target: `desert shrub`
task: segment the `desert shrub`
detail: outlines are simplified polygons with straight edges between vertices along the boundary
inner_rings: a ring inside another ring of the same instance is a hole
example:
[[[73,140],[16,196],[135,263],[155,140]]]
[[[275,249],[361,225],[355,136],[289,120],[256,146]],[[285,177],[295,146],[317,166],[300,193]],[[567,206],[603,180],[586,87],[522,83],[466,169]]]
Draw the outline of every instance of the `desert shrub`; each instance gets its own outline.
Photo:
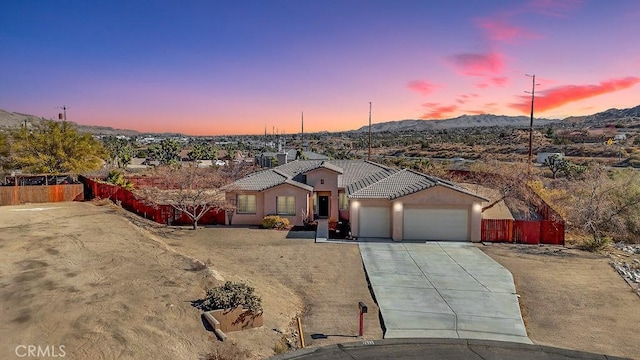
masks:
[[[211,289],[207,290],[205,298],[192,302],[193,306],[203,311],[208,311],[220,309],[232,308],[240,306],[253,312],[258,313],[262,311],[261,298],[254,293],[255,289],[243,283],[234,283],[228,280],[224,285]]]
[[[602,237],[599,239],[594,239],[593,237],[589,237],[584,239],[578,246],[580,249],[588,251],[593,252],[601,250],[611,243],[611,238],[607,237]]]
[[[242,350],[242,351],[235,346],[231,345],[227,346],[222,346],[218,343],[219,348],[215,349],[214,351],[201,356],[199,360],[241,360],[246,359],[250,357],[250,353],[246,350]]]
[[[134,184],[125,178],[124,174],[121,171],[117,170],[113,170],[108,173],[108,174],[105,180],[107,182],[116,185],[120,186],[128,190],[132,190],[134,188]]]
[[[292,349],[285,335],[282,335],[276,343],[273,348],[273,350],[276,355],[284,353]]]
[[[282,229],[286,228],[290,226],[289,220],[285,218],[281,217],[277,215],[268,215],[263,218],[261,223],[263,228],[270,229]]]

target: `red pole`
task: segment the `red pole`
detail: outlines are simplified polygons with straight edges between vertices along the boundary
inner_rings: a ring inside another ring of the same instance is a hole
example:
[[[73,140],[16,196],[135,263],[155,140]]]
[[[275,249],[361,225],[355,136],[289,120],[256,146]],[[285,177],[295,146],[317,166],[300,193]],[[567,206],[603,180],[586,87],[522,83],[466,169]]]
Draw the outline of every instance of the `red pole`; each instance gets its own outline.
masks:
[[[361,311],[360,310],[359,321],[359,336],[362,337],[364,332],[363,316],[363,312]]]

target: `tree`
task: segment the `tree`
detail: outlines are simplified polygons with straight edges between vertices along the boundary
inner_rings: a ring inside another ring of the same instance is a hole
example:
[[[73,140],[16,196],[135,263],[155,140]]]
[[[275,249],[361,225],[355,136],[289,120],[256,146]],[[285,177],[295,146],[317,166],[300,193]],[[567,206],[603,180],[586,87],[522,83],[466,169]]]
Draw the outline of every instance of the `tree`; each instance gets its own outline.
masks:
[[[194,145],[191,151],[187,154],[189,158],[193,161],[208,160],[212,160],[217,158],[217,149],[212,145],[208,143],[199,142]]]
[[[451,178],[455,181],[464,181],[488,187],[499,192],[499,197],[495,198],[488,204],[482,208],[483,212],[493,207],[502,201],[509,202],[510,208],[519,210],[521,216],[525,218],[530,218],[532,214],[535,214],[535,205],[532,193],[527,184],[530,180],[534,180],[536,176],[533,174],[528,174],[528,166],[524,163],[503,163],[496,161],[490,161],[486,162],[476,162],[471,165],[471,171],[469,175],[462,179]]]
[[[153,174],[157,186],[138,189],[135,193],[148,203],[155,204],[167,204],[187,215],[192,221],[194,230],[196,230],[198,222],[209,210],[228,210],[232,205],[226,202],[225,191],[229,190],[230,183],[252,171],[254,167],[232,164],[222,167],[200,168],[193,166],[183,167],[177,164],[155,168]]]
[[[568,212],[568,217],[571,224],[586,231],[591,237],[591,241],[586,243],[585,247],[590,250],[597,250],[603,247],[611,237],[617,236],[621,239],[633,237],[640,228],[640,174],[632,170],[616,171],[607,171],[602,165],[592,164],[581,179],[572,183],[569,188],[572,199]]]
[[[0,169],[2,169],[8,160],[10,153],[10,148],[7,134],[3,132],[0,132]]]
[[[552,173],[552,177],[555,179],[557,177],[557,173],[563,169],[566,165],[566,161],[563,157],[558,154],[554,154],[552,155],[547,157],[544,161],[543,165],[549,168],[549,169]]]
[[[29,131],[25,126],[13,132],[11,148],[11,161],[13,166],[34,173],[48,173],[52,174],[63,173],[79,173],[96,169],[102,165],[102,158],[106,155],[103,146],[89,134],[80,134],[70,122],[60,122],[45,120],[33,126],[33,130]]]
[[[167,164],[176,163],[179,159],[180,145],[178,141],[174,139],[165,138],[158,144],[153,144],[149,146],[148,151],[148,157],[158,161],[163,165]]]
[[[120,168],[126,167],[131,161],[133,159],[135,150],[129,141],[115,137],[111,136],[103,139],[103,144],[105,148],[108,155],[108,160],[113,164]]]
[[[552,176],[555,180],[557,177],[557,172],[567,177],[571,177],[582,174],[586,169],[584,166],[575,164],[558,154],[553,154],[545,159],[543,165],[548,167],[552,171]]]

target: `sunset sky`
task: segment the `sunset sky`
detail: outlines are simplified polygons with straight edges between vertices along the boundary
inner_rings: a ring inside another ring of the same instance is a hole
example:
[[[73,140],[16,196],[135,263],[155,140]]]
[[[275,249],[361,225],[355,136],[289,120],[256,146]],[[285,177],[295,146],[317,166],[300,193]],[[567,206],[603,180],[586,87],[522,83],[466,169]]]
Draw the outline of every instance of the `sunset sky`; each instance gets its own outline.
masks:
[[[68,105],[68,119],[78,123],[157,132],[180,132],[193,135],[258,134],[278,128],[278,132],[299,133],[301,112],[305,113],[305,132],[352,130],[368,124],[369,101],[373,102],[372,123],[406,119],[439,119],[471,114],[529,115],[532,79],[524,74],[536,74],[536,117],[560,118],[640,105],[640,0],[413,0],[375,0],[147,1],[66,1],[4,0],[0,5],[0,109],[56,119],[59,106]]]

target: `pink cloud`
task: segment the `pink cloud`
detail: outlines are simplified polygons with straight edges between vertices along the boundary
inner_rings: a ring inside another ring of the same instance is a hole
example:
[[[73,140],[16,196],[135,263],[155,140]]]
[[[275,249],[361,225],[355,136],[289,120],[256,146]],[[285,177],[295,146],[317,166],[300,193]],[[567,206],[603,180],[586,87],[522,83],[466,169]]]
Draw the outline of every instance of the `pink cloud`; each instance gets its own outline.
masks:
[[[481,89],[485,89],[489,87],[490,85],[488,83],[482,82],[483,83],[479,83],[475,84],[475,87]]]
[[[479,94],[473,93],[470,93],[466,94],[461,94],[457,96],[456,101],[459,104],[465,104],[469,102],[472,98],[476,98],[479,97]]]
[[[594,85],[570,85],[562,86],[540,92],[540,95],[535,97],[535,110],[540,111],[544,111],[556,108],[566,104],[597,96],[622,90],[632,87],[640,82],[640,77],[628,77],[616,79],[607,80]],[[528,96],[520,96],[520,102],[508,105],[511,107],[526,113],[530,111],[531,98]]]
[[[502,54],[497,52],[492,52],[488,53],[467,53],[455,55],[450,58],[450,62],[456,67],[461,74],[472,76],[484,76],[499,75],[503,70],[505,66]]]
[[[420,80],[413,80],[415,81],[411,81],[406,85],[409,89],[418,93],[425,96],[430,94],[434,92],[436,89],[440,87],[441,86],[426,81]]]
[[[501,76],[503,77],[493,77],[489,79],[491,83],[497,86],[504,86],[508,83],[508,79],[509,78]]]
[[[517,39],[524,38],[539,38],[540,36],[530,32],[520,27],[508,24],[504,21],[493,19],[484,18],[476,20],[476,24],[487,32],[488,38],[491,40],[498,41],[513,42]]]
[[[458,109],[458,105],[442,105],[438,103],[425,103],[422,105],[430,110],[421,116],[421,119],[429,120],[430,119],[442,119],[449,116]]]

